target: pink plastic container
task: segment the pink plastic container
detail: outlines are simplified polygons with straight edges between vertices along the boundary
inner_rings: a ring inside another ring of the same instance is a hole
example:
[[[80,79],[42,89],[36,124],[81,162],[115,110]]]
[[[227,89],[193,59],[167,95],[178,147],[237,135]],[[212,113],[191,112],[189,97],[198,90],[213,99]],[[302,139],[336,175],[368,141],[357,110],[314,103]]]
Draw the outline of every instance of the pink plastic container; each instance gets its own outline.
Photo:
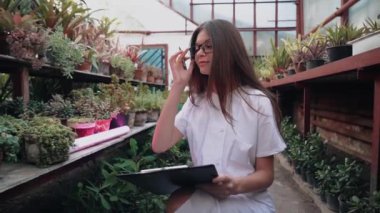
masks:
[[[95,133],[106,131],[110,129],[110,124],[112,119],[106,119],[102,120],[97,120],[96,122]]]
[[[94,134],[95,130],[96,124],[95,122],[91,123],[79,123],[74,126],[75,132],[77,133],[78,137],[78,138]]]

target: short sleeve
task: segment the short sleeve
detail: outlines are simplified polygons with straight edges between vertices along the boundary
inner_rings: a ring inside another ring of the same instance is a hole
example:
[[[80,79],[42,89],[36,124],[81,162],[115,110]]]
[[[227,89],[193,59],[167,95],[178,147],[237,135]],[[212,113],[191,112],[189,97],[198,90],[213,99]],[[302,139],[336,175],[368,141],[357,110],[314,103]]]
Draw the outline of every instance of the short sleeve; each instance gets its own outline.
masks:
[[[257,148],[256,157],[264,157],[276,154],[282,152],[286,147],[286,146],[280,133],[277,126],[273,111],[273,107],[268,97],[262,96],[259,101],[258,130],[258,141]]]
[[[187,137],[186,130],[186,129],[188,122],[188,114],[190,109],[190,105],[192,104],[189,98],[187,100],[180,111],[177,114],[175,118],[175,122],[174,124],[177,129],[183,134],[185,138]]]

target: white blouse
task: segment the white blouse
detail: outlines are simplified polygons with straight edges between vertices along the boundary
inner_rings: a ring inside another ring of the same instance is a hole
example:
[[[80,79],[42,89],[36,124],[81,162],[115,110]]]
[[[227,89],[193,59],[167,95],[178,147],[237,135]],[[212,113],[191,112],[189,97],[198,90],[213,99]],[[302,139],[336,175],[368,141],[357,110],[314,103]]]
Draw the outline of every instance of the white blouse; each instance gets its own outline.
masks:
[[[181,111],[177,115],[175,121],[175,126],[187,139],[189,144],[192,161],[195,166],[209,164],[214,164],[217,170],[220,175],[238,176],[245,176],[255,171],[254,165],[256,157],[263,157],[273,155],[283,151],[286,147],[277,127],[273,112],[273,108],[269,99],[259,90],[245,88],[246,93],[235,91],[232,96],[232,107],[230,111],[233,118],[233,127],[226,121],[220,109],[217,94],[212,95],[214,106],[205,98],[197,98],[194,106],[188,98]],[[266,191],[261,192],[234,195],[224,200],[218,200],[207,194],[197,190],[188,201],[180,208],[178,212],[194,212],[194,210],[201,212],[206,209],[210,212],[275,212],[273,203]]]

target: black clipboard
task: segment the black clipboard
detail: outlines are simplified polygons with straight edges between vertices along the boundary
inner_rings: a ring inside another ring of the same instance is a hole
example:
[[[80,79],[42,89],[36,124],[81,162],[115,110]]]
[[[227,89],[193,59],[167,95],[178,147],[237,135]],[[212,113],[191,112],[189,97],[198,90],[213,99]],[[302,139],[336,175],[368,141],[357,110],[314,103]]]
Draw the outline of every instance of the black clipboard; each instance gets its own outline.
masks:
[[[143,170],[137,173],[122,174],[116,175],[120,178],[128,181],[155,194],[170,194],[179,188],[184,187],[190,187],[194,186],[198,184],[211,183],[213,178],[217,177],[218,175],[217,171],[214,165],[210,164],[210,165],[187,167],[185,168],[176,166],[172,167],[157,168],[148,170]]]

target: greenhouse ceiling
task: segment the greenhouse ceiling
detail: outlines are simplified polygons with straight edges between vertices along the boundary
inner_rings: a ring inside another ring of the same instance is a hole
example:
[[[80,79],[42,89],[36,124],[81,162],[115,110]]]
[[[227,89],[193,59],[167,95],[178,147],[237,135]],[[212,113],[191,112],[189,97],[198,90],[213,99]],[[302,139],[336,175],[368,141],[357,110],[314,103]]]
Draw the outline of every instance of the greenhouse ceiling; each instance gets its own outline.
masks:
[[[242,0],[166,0],[162,1],[156,0],[138,0],[118,1],[92,0],[85,3],[92,9],[104,9],[95,13],[94,16],[102,16],[115,17],[119,20],[118,31],[124,33],[140,33],[144,34],[161,33],[181,33],[189,35],[202,22],[212,19],[225,19],[231,21],[240,31],[245,42],[247,51],[251,55],[264,55],[270,51],[270,45],[266,45],[272,40],[276,43],[282,39],[288,37],[295,37],[296,23],[296,7],[295,0],[258,0],[254,1]]]

